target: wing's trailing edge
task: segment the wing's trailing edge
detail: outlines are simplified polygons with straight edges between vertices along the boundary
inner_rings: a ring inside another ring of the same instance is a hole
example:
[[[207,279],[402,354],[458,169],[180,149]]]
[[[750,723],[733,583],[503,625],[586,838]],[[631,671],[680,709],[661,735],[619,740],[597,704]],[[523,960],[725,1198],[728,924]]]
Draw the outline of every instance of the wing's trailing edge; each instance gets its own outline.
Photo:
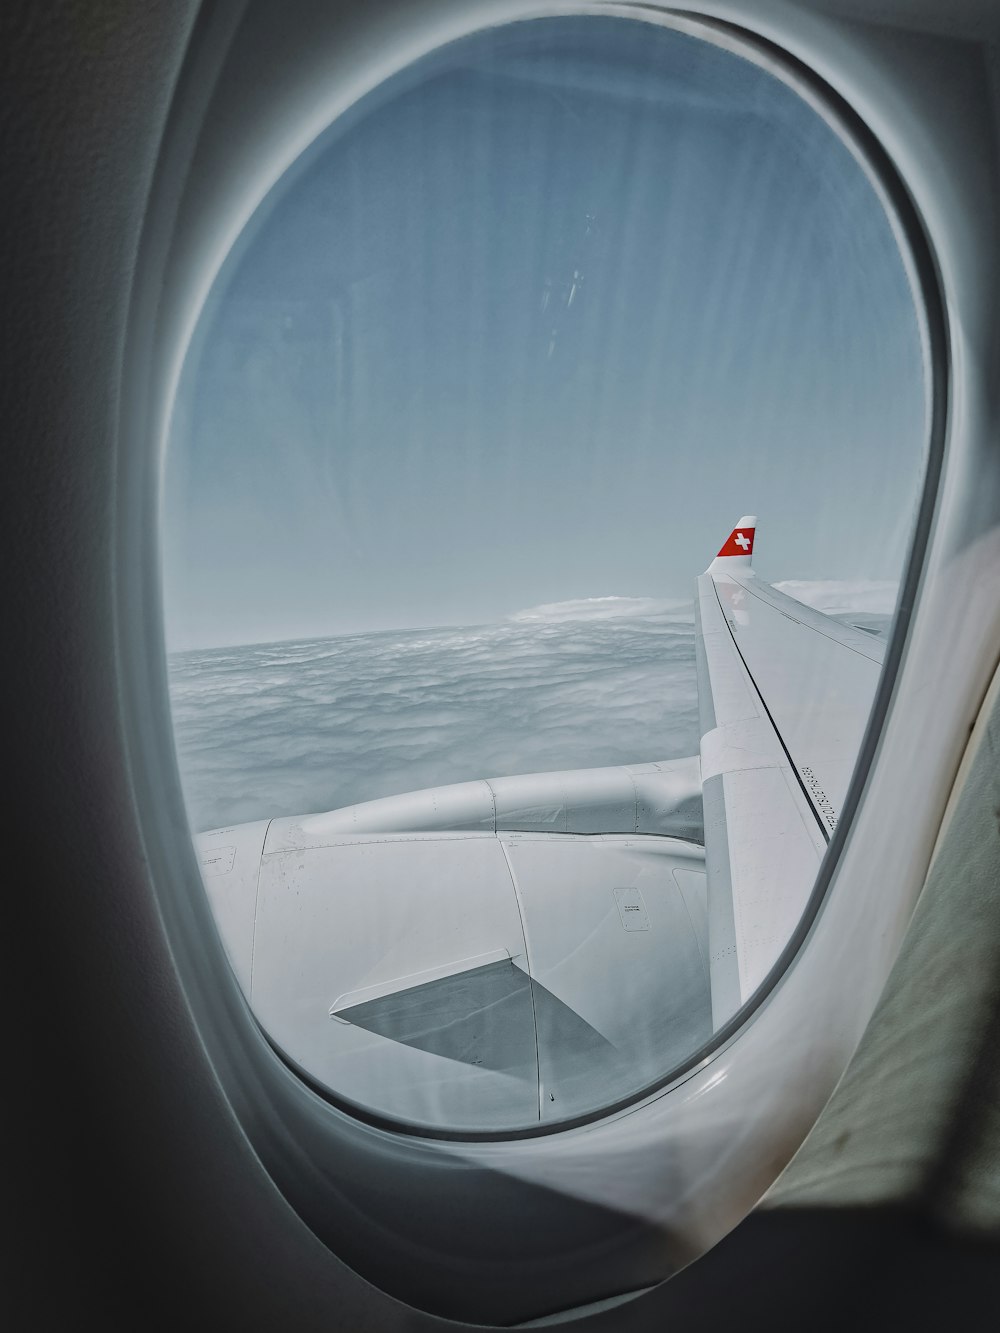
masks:
[[[751,996],[769,972],[800,919],[848,789],[877,684],[885,644],[814,610],[756,578],[750,566],[757,520],[745,516],[697,583],[696,628],[713,1022],[717,1029]]]

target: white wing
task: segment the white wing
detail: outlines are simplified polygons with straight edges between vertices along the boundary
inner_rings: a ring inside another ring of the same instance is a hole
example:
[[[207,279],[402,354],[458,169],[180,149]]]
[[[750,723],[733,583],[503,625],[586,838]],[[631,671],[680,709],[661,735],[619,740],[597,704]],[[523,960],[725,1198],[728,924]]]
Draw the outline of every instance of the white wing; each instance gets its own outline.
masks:
[[[823,615],[757,579],[750,568],[756,519],[743,518],[697,585],[697,644],[713,1021],[717,1028],[745,1002],[767,975],[800,919],[846,795],[873,700],[884,653],[882,640]]]

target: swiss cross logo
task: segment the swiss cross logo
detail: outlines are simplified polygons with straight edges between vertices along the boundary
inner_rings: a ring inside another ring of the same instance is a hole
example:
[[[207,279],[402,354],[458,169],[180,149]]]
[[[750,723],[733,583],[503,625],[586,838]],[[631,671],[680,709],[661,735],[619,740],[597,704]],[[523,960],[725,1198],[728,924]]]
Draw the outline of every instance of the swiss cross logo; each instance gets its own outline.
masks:
[[[728,556],[751,555],[753,550],[754,528],[738,528],[733,531],[719,552],[718,556]]]

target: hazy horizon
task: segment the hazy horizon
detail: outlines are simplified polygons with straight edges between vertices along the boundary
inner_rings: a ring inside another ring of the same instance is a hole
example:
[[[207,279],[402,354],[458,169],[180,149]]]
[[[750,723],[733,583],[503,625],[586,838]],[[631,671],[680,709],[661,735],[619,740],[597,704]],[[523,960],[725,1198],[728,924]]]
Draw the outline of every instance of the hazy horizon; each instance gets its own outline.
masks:
[[[268,647],[344,638],[390,635],[401,632],[483,628],[507,622],[515,623],[568,620],[614,619],[620,617],[651,616],[673,616],[693,622],[693,598],[670,599],[613,594],[598,597],[580,598],[521,609],[494,620],[472,622],[450,621],[388,625],[368,630],[344,630],[318,634],[290,635],[284,638],[192,644],[167,648],[167,659],[234,648]],[[872,612],[882,615],[891,615],[899,585],[897,580],[835,579],[818,580],[777,579],[773,586],[808,605],[832,615]]]
[[[550,604],[491,624],[382,631],[172,653],[169,660],[171,701],[182,784],[193,830],[328,809],[406,791],[486,777],[677,758],[699,752],[693,606],[669,607],[621,598],[618,607]],[[884,634],[895,601],[892,584],[829,582],[796,589],[800,598],[850,622]]]

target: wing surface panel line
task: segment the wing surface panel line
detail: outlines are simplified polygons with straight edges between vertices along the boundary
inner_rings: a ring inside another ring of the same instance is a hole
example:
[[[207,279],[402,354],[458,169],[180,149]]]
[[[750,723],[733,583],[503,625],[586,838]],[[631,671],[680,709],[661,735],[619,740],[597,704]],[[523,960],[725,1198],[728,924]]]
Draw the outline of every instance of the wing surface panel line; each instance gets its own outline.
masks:
[[[770,710],[758,688],[752,672],[749,667],[732,632],[727,615],[719,597],[716,581],[713,576],[712,583],[721,616],[739,659],[742,664],[757,698],[780,744],[809,808],[813,812],[825,843],[830,844],[830,834],[803,780]]]
[[[726,577],[767,606],[779,611],[800,625],[880,666],[884,663],[884,653],[866,651],[856,642],[852,642],[853,634],[863,631],[852,631],[846,626],[842,627],[846,632],[843,637],[833,632],[828,628],[813,622],[812,616],[806,617],[784,611],[781,602],[795,603],[814,615],[828,621],[832,618],[782,593],[771,585],[753,578],[742,578],[735,574],[727,574]],[[774,600],[763,594],[761,588],[767,588],[768,592],[774,594]],[[880,643],[873,638],[870,642],[874,648]],[[831,622],[836,626],[840,622]]]
[[[532,1027],[534,1040],[536,1079],[536,1105],[539,1124],[543,1116],[540,1056],[538,1038],[538,1019],[535,1000],[535,973],[524,922],[524,912],[516,876],[504,838],[497,833],[497,838],[507,867],[519,919],[522,938],[524,944],[526,968],[529,981],[529,993],[532,1015]]]

